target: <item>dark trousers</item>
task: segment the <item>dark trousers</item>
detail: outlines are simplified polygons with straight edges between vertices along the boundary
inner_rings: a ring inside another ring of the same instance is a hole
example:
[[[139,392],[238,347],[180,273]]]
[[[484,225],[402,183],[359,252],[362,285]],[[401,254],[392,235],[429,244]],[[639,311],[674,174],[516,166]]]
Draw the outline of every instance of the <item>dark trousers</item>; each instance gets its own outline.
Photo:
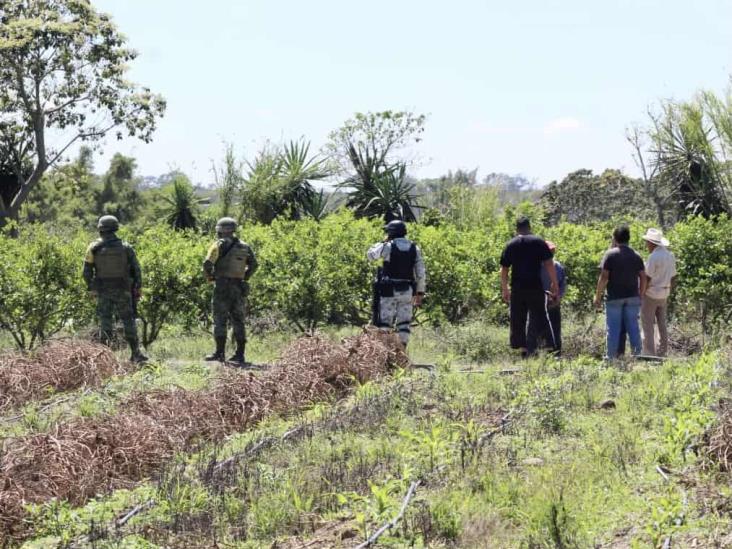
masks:
[[[553,307],[547,309],[548,319],[547,329],[544,333],[542,338],[546,343],[546,347],[551,349],[556,352],[560,352],[562,347],[561,328],[561,305]]]
[[[545,294],[542,289],[530,290],[517,289],[512,291],[510,305],[510,344],[513,349],[525,348],[530,354],[535,352],[537,348],[539,335],[547,329],[547,320]]]

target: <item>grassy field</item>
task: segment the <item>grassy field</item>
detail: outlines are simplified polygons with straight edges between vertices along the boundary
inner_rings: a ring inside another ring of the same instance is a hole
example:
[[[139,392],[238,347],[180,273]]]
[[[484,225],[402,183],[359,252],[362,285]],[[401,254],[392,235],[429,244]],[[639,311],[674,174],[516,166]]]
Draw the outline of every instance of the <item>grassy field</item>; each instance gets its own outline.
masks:
[[[729,477],[709,458],[704,435],[715,426],[719,404],[729,392],[730,359],[724,348],[676,356],[662,364],[631,362],[608,365],[592,357],[519,361],[506,352],[506,330],[476,323],[458,327],[417,330],[409,353],[416,364],[432,366],[396,370],[388,377],[358,385],[344,400],[320,403],[292,413],[273,414],[253,428],[227,437],[216,444],[194,444],[152,478],[94,499],[79,508],[57,500],[30,507],[31,538],[24,547],[356,547],[405,509],[402,519],[377,540],[384,547],[556,547],[724,547],[732,544],[732,512]],[[209,337],[169,334],[153,348],[154,362],[130,374],[108,380],[102,387],[77,391],[27,405],[0,422],[2,438],[52,432],[57,422],[112,413],[126,395],[176,386],[189,391],[209,386],[221,368],[199,361],[210,345]],[[271,363],[296,335],[279,333],[253,337],[248,358],[258,364]],[[574,322],[567,331],[567,348],[601,346],[599,321]],[[352,333],[353,329],[327,332],[335,340]]]

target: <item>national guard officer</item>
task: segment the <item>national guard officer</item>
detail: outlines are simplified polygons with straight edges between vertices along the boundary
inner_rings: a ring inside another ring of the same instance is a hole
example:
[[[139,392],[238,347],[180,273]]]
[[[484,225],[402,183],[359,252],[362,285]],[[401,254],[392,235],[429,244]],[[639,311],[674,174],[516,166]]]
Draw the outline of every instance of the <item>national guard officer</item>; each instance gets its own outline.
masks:
[[[391,330],[395,326],[401,341],[406,348],[411,332],[410,326],[413,318],[413,308],[421,306],[426,288],[426,272],[421,252],[418,246],[406,238],[408,226],[402,221],[396,220],[388,223],[384,228],[386,235],[384,241],[376,244],[367,251],[367,258],[372,261],[383,260],[383,266],[379,269],[375,286],[378,302],[378,309],[374,315],[374,322],[380,329]]]
[[[138,300],[141,296],[141,270],[134,249],[127,243],[119,239],[116,234],[119,227],[118,219],[110,214],[100,218],[97,227],[101,237],[90,244],[87,250],[83,268],[83,274],[90,296],[97,299],[97,312],[101,328],[101,341],[107,345],[113,336],[115,314],[122,321],[126,339],[131,349],[131,360],[135,362],[146,362],[147,358],[140,349],[133,310],[133,299]]]
[[[207,279],[215,283],[212,305],[213,309],[215,349],[214,353],[205,357],[207,361],[225,361],[225,350],[227,335],[227,323],[231,322],[237,352],[228,360],[242,367],[245,363],[245,355],[246,336],[244,323],[247,297],[249,289],[248,281],[258,267],[256,257],[249,245],[239,240],[236,236],[237,223],[233,218],[225,217],[217,221],[216,230],[218,239],[209,248],[203,267]]]

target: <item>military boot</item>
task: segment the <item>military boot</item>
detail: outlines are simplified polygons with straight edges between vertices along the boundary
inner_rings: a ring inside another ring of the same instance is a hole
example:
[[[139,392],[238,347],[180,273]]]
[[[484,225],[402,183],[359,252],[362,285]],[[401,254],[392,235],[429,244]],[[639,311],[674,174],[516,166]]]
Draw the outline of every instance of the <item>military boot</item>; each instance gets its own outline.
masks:
[[[138,340],[128,340],[131,350],[131,356],[130,360],[135,363],[143,363],[148,361],[148,357],[144,354],[142,352],[140,348]]]
[[[227,361],[239,366],[245,366],[245,340],[236,340],[236,350],[234,354]]]
[[[226,337],[215,337],[216,350],[212,354],[208,355],[203,359],[206,361],[213,361],[224,362],[225,356]]]

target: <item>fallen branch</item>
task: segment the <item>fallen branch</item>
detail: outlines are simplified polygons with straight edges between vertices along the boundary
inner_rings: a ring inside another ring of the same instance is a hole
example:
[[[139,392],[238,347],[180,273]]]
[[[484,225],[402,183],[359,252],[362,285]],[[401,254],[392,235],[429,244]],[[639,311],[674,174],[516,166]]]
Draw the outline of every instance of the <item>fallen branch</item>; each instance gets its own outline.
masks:
[[[304,425],[300,425],[283,434],[281,437],[265,437],[258,442],[251,448],[240,453],[235,454],[213,466],[213,471],[217,472],[227,466],[241,459],[250,458],[264,448],[272,445],[278,442],[284,442],[298,434],[304,430],[306,426]]]
[[[148,500],[146,503],[140,504],[135,507],[121,518],[114,523],[116,528],[121,528],[128,522],[133,518],[142,512],[153,508],[157,503],[153,500]]]
[[[413,498],[417,488],[421,485],[421,480],[416,480],[411,484],[403,501],[399,512],[393,519],[382,526],[370,537],[356,548],[361,549],[374,545],[385,532],[395,527],[403,517],[409,504]]]
[[[493,438],[494,436],[503,431],[508,424],[511,423],[514,412],[509,412],[502,417],[497,427],[485,433],[479,437],[476,443],[476,447],[479,448],[487,441]]]

